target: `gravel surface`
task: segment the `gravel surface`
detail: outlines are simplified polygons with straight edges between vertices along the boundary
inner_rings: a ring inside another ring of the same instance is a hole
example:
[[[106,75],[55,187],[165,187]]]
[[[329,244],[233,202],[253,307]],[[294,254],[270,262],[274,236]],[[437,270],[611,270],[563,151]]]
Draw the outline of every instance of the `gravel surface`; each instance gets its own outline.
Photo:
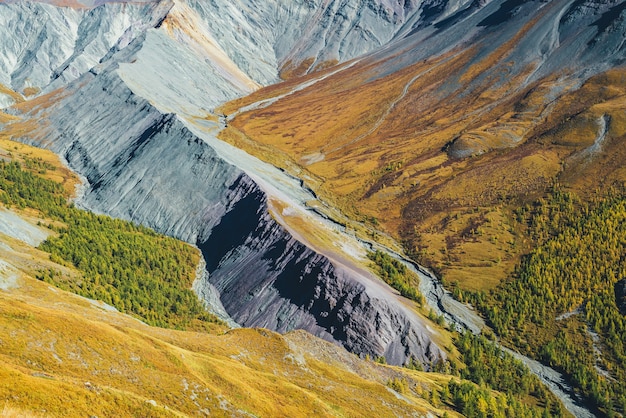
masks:
[[[48,237],[49,233],[44,229],[36,226],[30,223],[15,213],[7,210],[0,208],[0,233],[7,235],[24,242],[34,247],[36,247]]]

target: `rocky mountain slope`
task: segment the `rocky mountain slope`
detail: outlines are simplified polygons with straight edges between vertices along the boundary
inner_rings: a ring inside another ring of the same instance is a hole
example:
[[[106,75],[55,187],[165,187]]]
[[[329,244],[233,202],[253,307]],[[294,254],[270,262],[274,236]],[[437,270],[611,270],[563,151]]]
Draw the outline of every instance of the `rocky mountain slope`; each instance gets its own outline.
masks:
[[[1,416],[77,417],[82,416],[223,416],[307,416],[312,412],[320,416],[362,416],[374,411],[385,416],[413,416],[414,412],[442,414],[442,410],[430,404],[418,394],[440,389],[449,379],[444,375],[397,369],[362,360],[338,347],[299,330],[283,336],[266,330],[238,329],[231,330],[216,324],[206,332],[177,331],[152,327],[101,302],[71,294],[40,280],[42,271],[53,271],[57,274],[83,281],[91,280],[73,268],[53,262],[47,254],[33,247],[55,232],[41,225],[51,222],[30,208],[13,208],[0,210],[0,224],[11,226],[0,233],[0,380]],[[76,180],[59,162],[54,155],[6,140],[0,134],[0,153],[3,159],[45,161],[48,170],[45,175],[72,185]],[[387,386],[394,378],[405,383],[402,395]]]
[[[263,329],[227,331],[224,325],[202,310],[189,288],[194,275],[202,278],[205,263],[199,263],[199,249],[130,223],[77,209],[64,198],[72,195],[77,178],[50,152],[5,139],[4,133],[0,133],[0,198],[6,209],[0,212],[0,220],[13,222],[0,235],[0,335],[11,337],[0,341],[0,360],[2,416],[82,416],[86,414],[147,416],[234,415],[308,416],[312,413],[323,416],[413,416],[417,414],[455,416],[454,410],[467,414],[487,404],[488,413],[538,417],[542,410],[534,404],[545,404],[548,412],[561,410],[533,375],[487,340],[465,334],[459,347],[471,344],[471,352],[489,356],[489,367],[479,366],[489,387],[459,379],[457,351],[449,345],[450,362],[436,364],[437,369],[453,371],[453,376],[379,365],[368,358],[362,359],[302,331],[289,333],[282,337]],[[523,399],[506,384],[512,376],[525,386]],[[198,331],[192,332],[150,327],[137,319],[162,326]],[[67,293],[55,286],[86,296],[98,296],[99,302]],[[476,359],[466,359],[468,368],[474,369]],[[412,362],[411,369],[420,368],[418,362]],[[117,308],[134,316],[121,315]],[[45,238],[39,249],[32,248]],[[477,376],[463,374],[475,381]]]
[[[307,17],[302,11],[257,8],[271,15],[253,20],[254,14],[245,14],[247,35],[234,37],[219,25],[232,29],[233,23],[215,16],[237,16],[237,12],[224,12],[218,5],[166,1],[141,4],[113,3],[93,8],[60,8],[41,3],[2,4],[6,31],[28,31],[31,36],[4,45],[3,60],[7,102],[22,102],[29,93],[38,97],[16,104],[13,111],[23,118],[7,127],[13,138],[46,147],[63,156],[88,182],[78,203],[89,209],[129,219],[199,245],[207,258],[208,282],[196,288],[216,305],[215,310],[229,315],[243,326],[262,326],[283,332],[300,327],[360,354],[382,355],[395,364],[403,364],[414,358],[427,365],[446,356],[436,342],[438,338],[415,309],[364,267],[366,246],[329,227],[322,235],[332,249],[316,247],[300,234],[296,241],[281,215],[273,210],[277,202],[307,211],[305,203],[272,192],[284,186],[285,176],[276,170],[268,175],[241,161],[232,159],[232,152],[216,153],[215,136],[220,128],[211,111],[217,105],[278,79],[280,61],[297,50],[286,41],[300,39],[287,31],[299,25],[284,25],[286,14]],[[380,35],[389,38],[400,28],[401,18],[391,23],[382,6],[373,9],[362,6],[348,14],[355,26],[369,27],[364,21],[380,21]],[[377,45],[371,42],[351,42],[352,30],[328,44],[323,56],[347,59]],[[330,33],[341,34],[335,12],[324,9],[317,22],[330,20]],[[350,241],[358,254],[346,256],[338,249]],[[305,47],[298,59],[309,59],[316,47]],[[240,45],[262,39],[271,41],[273,45]],[[66,40],[60,49],[52,40],[58,37]],[[287,178],[288,190],[301,187]],[[306,215],[307,225],[318,221]],[[336,46],[347,41],[351,48]],[[272,22],[284,22],[278,29]],[[35,119],[46,122],[33,126]]]
[[[4,131],[14,139],[47,148],[61,155],[85,180],[77,205],[143,224],[197,245],[203,252],[207,270],[194,288],[225,319],[246,326],[260,326],[283,332],[301,328],[357,353],[384,357],[395,365],[416,360],[428,367],[446,358],[446,339],[425,317],[430,307],[457,326],[479,332],[485,323],[471,310],[445,292],[435,276],[403,255],[428,263],[453,286],[456,297],[497,288],[519,265],[522,255],[533,250],[520,210],[561,184],[582,193],[626,180],[621,143],[624,133],[624,2],[587,0],[515,1],[341,1],[247,2],[163,0],[150,2],[0,2],[0,80],[0,102],[8,114],[0,119]],[[373,275],[367,254],[374,249],[401,260],[420,277],[429,306],[422,310]]]

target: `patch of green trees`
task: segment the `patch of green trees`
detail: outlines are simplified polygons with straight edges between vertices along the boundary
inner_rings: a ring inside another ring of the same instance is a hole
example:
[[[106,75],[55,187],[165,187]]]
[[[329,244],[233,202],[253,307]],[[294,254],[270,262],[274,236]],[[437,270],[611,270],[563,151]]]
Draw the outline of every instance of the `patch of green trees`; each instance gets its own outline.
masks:
[[[487,388],[483,387],[467,382],[456,382],[451,380],[443,390],[439,398],[450,402],[454,405],[456,410],[467,417],[486,418],[507,418],[511,417],[520,418],[534,418],[560,416],[560,415],[552,415],[549,408],[543,409],[530,406],[522,402],[513,395],[501,393],[497,395]]]
[[[615,189],[584,202],[574,195],[557,189],[546,199],[542,199],[517,211],[515,216],[537,246],[524,258],[512,277],[490,293],[467,294],[463,295],[483,312],[497,334],[516,347],[564,373],[572,385],[602,414],[613,416],[619,413],[626,416],[626,317],[619,312],[615,298],[614,285],[626,276],[626,197],[623,189]]]
[[[395,289],[403,296],[416,302],[422,307],[424,301],[423,295],[416,289],[419,285],[419,279],[416,274],[410,271],[402,262],[379,250],[373,252],[368,252],[368,258],[372,260],[377,273],[384,281]]]
[[[511,355],[502,351],[497,345],[482,335],[476,336],[469,332],[464,332],[456,337],[455,344],[461,355],[461,359],[466,367],[460,369],[460,377],[476,384],[472,385],[467,382],[457,383],[451,381],[448,385],[447,393],[457,410],[467,416],[501,417],[516,416],[514,417],[562,416],[563,412],[561,404],[529,370],[522,362],[516,359]],[[499,396],[492,395],[493,389],[501,393]]]
[[[103,301],[126,313],[132,314],[149,324],[163,327],[203,329],[210,323],[220,322],[215,316],[207,312],[191,289],[199,259],[198,251],[185,243],[156,233],[150,229],[128,222],[80,210],[67,203],[61,184],[43,178],[36,174],[41,168],[35,165],[31,171],[14,161],[10,162],[0,161],[0,202],[7,206],[36,209],[60,227],[50,226],[57,232],[40,245],[40,249],[50,253],[52,261],[73,266],[82,273],[82,279],[69,278],[51,269],[40,271],[39,278],[65,289],[87,297]]]

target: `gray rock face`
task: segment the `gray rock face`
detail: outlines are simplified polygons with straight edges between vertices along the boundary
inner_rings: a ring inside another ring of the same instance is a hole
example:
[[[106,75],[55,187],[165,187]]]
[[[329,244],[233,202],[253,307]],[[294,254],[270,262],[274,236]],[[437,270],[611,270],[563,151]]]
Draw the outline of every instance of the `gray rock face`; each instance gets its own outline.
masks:
[[[0,208],[0,233],[22,241],[32,246],[37,246],[47,238],[50,234],[50,232],[45,230],[28,222],[12,211]]]
[[[471,0],[436,0],[427,2],[398,0],[293,0],[288,2],[248,0],[236,4],[228,0],[205,1],[201,0],[110,1],[88,0],[74,2],[75,8],[53,6],[58,2],[39,0],[29,1],[11,0],[0,5],[0,83],[22,93],[27,86],[49,91],[79,77],[104,58],[111,49],[119,50],[148,29],[162,23],[168,16],[181,17],[172,29],[179,39],[203,38],[194,47],[224,54],[218,58],[210,53],[204,55],[207,64],[215,66],[223,56],[256,83],[266,85],[277,81],[279,70],[286,64],[296,67],[306,60],[310,61],[308,71],[329,62],[342,62],[374,50],[418,27],[472,4]]]
[[[96,77],[90,73],[77,81],[73,94],[59,99],[53,109],[48,109],[47,123],[37,131],[34,141],[65,157],[71,167],[87,179],[88,187],[78,203],[90,209],[137,222],[189,242],[204,240],[213,226],[229,208],[230,201],[237,198],[239,191],[237,184],[243,172],[217,158],[214,151],[183,127],[174,114],[162,114],[145,100],[133,94],[115,72],[105,72]]]
[[[333,263],[327,258],[314,252],[288,235],[284,229],[273,220],[267,211],[262,193],[255,191],[238,202],[213,229],[208,240],[200,246],[206,259],[211,281],[222,295],[228,295],[223,301],[225,308],[237,322],[245,326],[264,327],[283,332],[295,329],[305,329],[327,340],[340,342],[351,352],[384,355],[391,364],[403,364],[412,356],[427,364],[441,358],[441,350],[429,340],[430,332],[418,321],[386,297],[368,291],[353,272]]]
[[[432,341],[433,333],[390,292],[373,291],[362,283],[367,280],[358,273],[313,251],[293,238],[269,213],[266,195],[243,171],[219,158],[215,151],[186,128],[174,114],[164,114],[129,89],[116,70],[115,64],[83,76],[68,86],[44,107],[32,109],[29,116],[46,120],[36,132],[22,140],[47,147],[65,157],[71,167],[83,175],[89,183],[84,194],[77,203],[91,210],[134,221],[198,245],[205,256],[208,282],[194,285],[199,294],[208,294],[215,288],[227,313],[240,325],[264,327],[283,332],[302,328],[357,353],[383,355],[393,364],[402,364],[412,357],[427,364],[446,356]]]
[[[128,7],[121,3],[106,4],[94,9],[76,9],[67,7],[61,8],[46,4],[33,2],[0,3],[0,83],[16,91],[23,92],[26,87],[41,89],[59,87],[83,74],[96,64],[114,46],[125,47],[133,38],[158,22],[173,5],[163,0],[159,3],[138,4]]]

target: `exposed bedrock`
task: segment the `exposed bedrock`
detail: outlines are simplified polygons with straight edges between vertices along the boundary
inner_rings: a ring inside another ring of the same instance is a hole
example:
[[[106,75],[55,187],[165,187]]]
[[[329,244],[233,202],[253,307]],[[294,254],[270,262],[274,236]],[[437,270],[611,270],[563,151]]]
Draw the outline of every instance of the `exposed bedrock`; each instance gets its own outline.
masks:
[[[95,211],[134,221],[198,245],[204,253],[210,282],[220,293],[221,302],[230,316],[243,326],[260,326],[283,332],[299,328],[339,344],[356,353],[385,356],[390,363],[402,364],[412,356],[426,364],[446,355],[432,341],[434,333],[385,287],[368,285],[369,278],[315,252],[294,239],[268,212],[266,195],[244,172],[219,158],[213,149],[194,135],[173,114],[162,114],[148,102],[132,93],[114,70],[95,75],[90,73],[78,80],[56,98],[49,107],[32,109],[31,114],[46,121],[25,140],[49,148],[66,158],[70,166],[86,178],[88,186],[77,203]]]
[[[437,360],[441,355],[440,349],[430,341],[431,333],[424,325],[406,312],[394,298],[367,288],[358,274],[314,252],[290,236],[268,213],[263,192],[257,189],[236,203],[213,230],[208,240],[200,246],[206,258],[211,281],[222,295],[229,295],[221,301],[237,322],[245,326],[265,327],[283,332],[295,329],[305,329],[325,339],[340,342],[351,352],[384,355],[392,364],[403,364],[412,355],[426,363]]]
[[[123,48],[133,39],[150,27],[154,27],[167,13],[174,3],[164,0],[159,2],[144,2],[130,5],[114,2],[102,5],[93,9],[64,7],[57,7],[47,4],[35,2],[0,2],[0,83],[16,91],[23,93],[25,89],[32,88],[31,94],[45,89],[49,91],[77,78],[99,62],[102,57],[112,48]]]

